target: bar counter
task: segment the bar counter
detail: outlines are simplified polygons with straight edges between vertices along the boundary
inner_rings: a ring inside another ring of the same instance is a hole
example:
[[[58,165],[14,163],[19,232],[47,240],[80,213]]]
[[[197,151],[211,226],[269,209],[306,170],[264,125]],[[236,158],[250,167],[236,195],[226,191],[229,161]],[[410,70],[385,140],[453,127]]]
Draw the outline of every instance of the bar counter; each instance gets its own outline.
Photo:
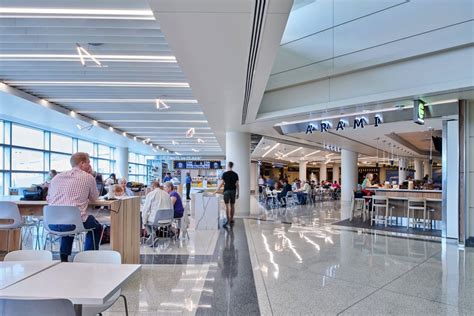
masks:
[[[387,196],[389,197],[389,207],[393,207],[393,216],[403,217],[407,217],[407,207],[408,199],[413,198],[422,198],[426,199],[426,204],[427,210],[433,210],[432,219],[440,221],[442,220],[442,190],[417,190],[399,189],[395,189],[375,188],[376,195]]]

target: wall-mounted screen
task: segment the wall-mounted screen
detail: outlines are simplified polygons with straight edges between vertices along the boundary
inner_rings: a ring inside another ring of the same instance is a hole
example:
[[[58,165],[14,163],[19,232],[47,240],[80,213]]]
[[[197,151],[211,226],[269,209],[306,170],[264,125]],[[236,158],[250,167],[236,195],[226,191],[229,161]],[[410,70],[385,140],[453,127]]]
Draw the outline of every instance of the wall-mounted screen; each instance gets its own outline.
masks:
[[[219,161],[186,161],[182,160],[184,161],[174,161],[174,169],[221,169],[221,162]]]

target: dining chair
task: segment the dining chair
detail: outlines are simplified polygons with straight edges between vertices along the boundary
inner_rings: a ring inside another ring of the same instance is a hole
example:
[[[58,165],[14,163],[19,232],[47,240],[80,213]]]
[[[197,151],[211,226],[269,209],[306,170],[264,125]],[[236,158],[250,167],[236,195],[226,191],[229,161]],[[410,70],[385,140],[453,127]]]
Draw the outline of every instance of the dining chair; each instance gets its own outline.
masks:
[[[72,206],[53,206],[49,205],[44,207],[44,212],[43,210],[44,218],[44,229],[48,232],[46,237],[56,236],[57,237],[72,236],[76,237],[93,230],[94,229],[85,229],[84,227],[79,208]],[[50,228],[50,225],[72,225],[73,229],[69,231],[60,231]],[[95,237],[92,233],[93,241],[94,246],[95,244]],[[46,241],[43,248],[46,249]],[[52,250],[52,242],[51,244],[51,252]]]
[[[53,257],[52,252],[51,252],[47,250],[18,250],[16,251],[8,252],[4,258],[4,261],[52,261]]]
[[[76,314],[73,303],[66,299],[30,299],[32,300],[24,299],[0,299],[0,315],[17,316],[31,315],[40,316],[75,316]]]
[[[0,224],[0,231],[7,231],[7,253],[10,249],[10,235],[12,231],[22,228],[23,221],[18,207],[15,203],[12,202],[0,201],[0,220],[4,222]],[[21,249],[22,240],[20,232],[20,242],[19,246]]]
[[[168,235],[168,226],[173,222],[174,218],[174,210],[172,209],[164,209],[162,210],[158,210],[156,213],[155,217],[154,222],[148,222],[148,225],[152,227],[151,228],[152,231],[150,235],[151,246],[154,248],[157,240],[158,242],[159,238],[155,232],[161,228],[166,228],[166,232]],[[197,222],[196,226],[199,224]]]
[[[104,250],[97,251],[84,251],[76,254],[73,261],[81,263],[102,264],[121,264],[121,255],[118,251]],[[82,305],[82,315],[95,315],[100,314],[110,308],[118,299],[120,297],[124,300],[125,310],[125,314],[128,316],[128,305],[127,300],[125,296],[121,294],[121,290],[119,287],[112,295],[104,304],[98,305]]]

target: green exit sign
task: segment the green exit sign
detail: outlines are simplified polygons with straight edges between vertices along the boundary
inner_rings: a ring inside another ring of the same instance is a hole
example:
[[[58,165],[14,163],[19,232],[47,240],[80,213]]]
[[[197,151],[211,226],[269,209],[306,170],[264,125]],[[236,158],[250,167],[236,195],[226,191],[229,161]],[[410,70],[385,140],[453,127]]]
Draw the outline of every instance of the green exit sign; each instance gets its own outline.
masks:
[[[424,101],[417,99],[419,100],[414,100],[413,117],[414,123],[421,124],[419,125],[424,125],[426,112],[425,109],[425,103]]]

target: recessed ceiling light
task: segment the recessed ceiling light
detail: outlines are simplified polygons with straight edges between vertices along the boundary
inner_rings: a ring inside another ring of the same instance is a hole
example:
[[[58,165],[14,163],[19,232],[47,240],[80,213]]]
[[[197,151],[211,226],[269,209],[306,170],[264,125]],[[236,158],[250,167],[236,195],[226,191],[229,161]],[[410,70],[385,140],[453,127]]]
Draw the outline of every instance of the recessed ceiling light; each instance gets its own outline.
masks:
[[[174,88],[189,88],[189,84],[185,82],[146,82],[124,81],[5,81],[6,84],[13,85],[44,86],[87,86],[110,87],[151,87]]]
[[[300,147],[296,149],[287,153],[288,154],[283,155],[283,157],[286,157],[304,148],[302,147]]]
[[[199,150],[192,148],[191,150],[194,152],[199,152]]]
[[[267,155],[273,150],[277,148],[280,144],[281,143],[276,143],[275,145],[262,155],[262,159],[263,158]]]
[[[318,153],[322,150],[317,150],[313,152],[305,155],[304,157],[307,157]]]
[[[197,140],[198,143],[205,143],[205,141],[203,139],[199,138]]]
[[[179,145],[179,142],[178,142],[174,140],[172,140],[172,144],[175,145]]]
[[[49,99],[53,102],[63,102],[86,103],[152,103],[156,102],[156,99],[104,99],[88,99],[60,98],[55,99]],[[197,100],[193,99],[161,99],[167,103],[176,103],[193,104],[197,103]],[[2,55],[0,53],[0,60]]]
[[[50,8],[18,7],[0,7],[0,15],[3,17],[11,17],[26,18],[30,17],[35,18],[64,18],[75,19],[79,18],[102,19],[129,19],[150,20],[154,20],[153,12],[150,10],[128,10],[112,9],[114,10],[106,9],[89,9],[67,8]]]
[[[114,131],[114,128],[110,126],[109,129],[110,131]]]

